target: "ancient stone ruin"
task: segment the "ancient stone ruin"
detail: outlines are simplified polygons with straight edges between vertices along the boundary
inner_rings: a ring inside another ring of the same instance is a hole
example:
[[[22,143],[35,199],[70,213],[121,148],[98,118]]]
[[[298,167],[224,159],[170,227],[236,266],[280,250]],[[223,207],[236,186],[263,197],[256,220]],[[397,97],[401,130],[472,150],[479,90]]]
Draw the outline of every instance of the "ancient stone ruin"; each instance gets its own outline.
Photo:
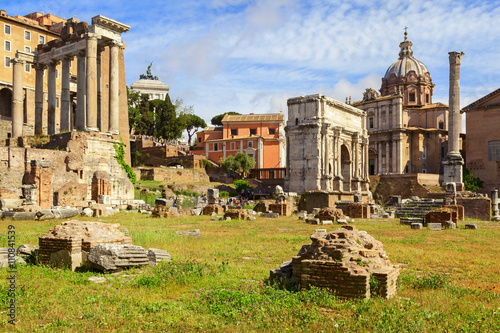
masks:
[[[87,260],[87,256],[91,248],[99,244],[104,243],[132,245],[132,238],[124,234],[120,229],[120,224],[110,224],[98,222],[85,222],[71,220],[56,226],[48,232],[39,238],[39,256],[41,264],[62,267],[69,267],[74,270]]]
[[[280,269],[271,271],[271,280],[294,284],[302,288],[319,287],[331,289],[340,298],[368,298],[375,295],[385,298],[393,297],[397,290],[397,281],[399,274],[399,268],[391,264],[383,248],[383,244],[375,239],[364,231],[358,231],[353,225],[347,225],[328,233],[324,232],[317,232],[311,236],[312,243],[303,246],[297,256],[293,257],[289,265],[283,265]]]

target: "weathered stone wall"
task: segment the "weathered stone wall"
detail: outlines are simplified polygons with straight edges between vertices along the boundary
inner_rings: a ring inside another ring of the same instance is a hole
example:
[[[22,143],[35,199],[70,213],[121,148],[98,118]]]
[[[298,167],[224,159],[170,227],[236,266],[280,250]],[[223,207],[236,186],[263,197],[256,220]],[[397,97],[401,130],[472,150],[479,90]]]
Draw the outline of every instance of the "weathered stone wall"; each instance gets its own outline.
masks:
[[[444,225],[446,221],[452,221],[458,226],[459,221],[464,221],[464,207],[457,205],[444,205],[430,212],[425,215],[425,222],[428,226],[429,223],[440,223]]]
[[[370,207],[368,204],[356,203],[352,203],[354,204],[341,205],[337,207],[341,209],[342,209],[343,213],[351,218],[363,218],[365,219],[370,218]]]
[[[474,198],[458,197],[456,200],[457,204],[464,207],[464,211],[465,217],[475,219],[479,219],[485,221],[489,221],[491,218],[491,201],[489,198],[481,197]]]
[[[205,172],[197,170],[191,169],[164,168],[163,168],[135,168],[136,173],[140,178],[140,180],[153,180],[165,182],[208,182],[210,181],[208,176]]]
[[[288,204],[270,204],[268,209],[274,213],[277,213],[283,216],[291,216],[292,212],[292,205]]]
[[[314,208],[322,208],[329,207],[336,208],[336,201],[349,201],[354,202],[354,193],[332,192],[328,192],[313,191],[302,194],[298,206],[298,210],[305,210],[310,214]],[[370,198],[368,197],[367,193],[362,193],[362,202],[370,202]]]

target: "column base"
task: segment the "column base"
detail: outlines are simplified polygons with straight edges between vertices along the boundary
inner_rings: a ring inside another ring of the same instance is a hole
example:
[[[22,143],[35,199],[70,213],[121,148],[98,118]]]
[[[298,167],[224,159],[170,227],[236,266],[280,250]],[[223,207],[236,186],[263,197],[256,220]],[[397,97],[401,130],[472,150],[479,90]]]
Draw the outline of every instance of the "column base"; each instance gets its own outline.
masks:
[[[99,132],[99,129],[96,127],[88,127],[84,130],[87,132]]]
[[[114,135],[118,135],[119,134],[119,130],[110,130],[112,129],[108,130],[108,133]]]

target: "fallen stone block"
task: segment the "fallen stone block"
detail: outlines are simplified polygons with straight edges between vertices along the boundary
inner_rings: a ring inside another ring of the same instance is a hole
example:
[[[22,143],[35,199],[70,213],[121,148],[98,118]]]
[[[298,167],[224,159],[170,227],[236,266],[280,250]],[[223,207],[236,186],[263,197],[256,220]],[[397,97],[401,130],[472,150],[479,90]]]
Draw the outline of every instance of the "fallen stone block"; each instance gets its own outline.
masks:
[[[9,209],[16,208],[22,206],[24,199],[16,199],[2,198],[4,199],[0,199],[0,209]]]
[[[428,223],[428,226],[429,230],[440,231],[442,230],[442,224],[440,223]]]
[[[261,216],[267,218],[279,218],[280,214],[279,213],[275,213],[270,212],[266,213],[262,213]]]
[[[202,213],[202,209],[198,208],[194,208],[196,209],[191,209],[190,211],[191,215],[196,216],[201,215]]]
[[[423,224],[421,223],[411,223],[411,229],[423,229]]]
[[[347,220],[345,219],[339,219],[338,218],[337,223],[342,224],[348,224]]]
[[[465,224],[465,229],[478,229],[477,224]]]
[[[328,225],[333,224],[333,221],[329,220],[323,220],[322,223],[324,225]]]
[[[195,230],[185,231],[176,231],[176,235],[191,237],[200,238],[202,237],[202,235],[199,229],[193,229]]]
[[[231,221],[232,220],[231,217],[227,217],[226,216],[225,221]]]
[[[322,210],[319,208],[313,208],[312,213],[313,216],[315,216]]]
[[[320,219],[316,218],[308,218],[304,221],[306,221],[306,223],[316,225],[320,225],[321,223]]]
[[[257,220],[256,219],[256,217],[252,216],[247,216],[246,220],[253,221]]]
[[[121,245],[105,243],[103,244],[99,244],[91,248],[89,253],[87,259],[91,266],[97,269],[109,271],[118,271],[135,266],[148,265],[149,261],[146,251],[141,246],[127,245]]]
[[[5,211],[2,216],[3,219],[22,220],[35,220],[36,218],[36,212],[19,212],[9,211]]]
[[[26,262],[22,257],[18,256],[14,256],[14,262],[19,265],[25,265],[26,263]],[[4,259],[0,262],[0,268],[3,268],[10,267],[11,261],[10,263],[8,258]]]
[[[400,220],[400,224],[410,225],[413,223],[419,223],[423,224],[424,223],[424,219],[423,218],[407,217],[401,217]]]
[[[37,211],[35,214],[38,219],[38,220],[42,220],[55,219],[56,218],[51,209],[42,209],[44,210]]]
[[[84,207],[86,208],[83,208],[80,214],[82,215],[80,216],[88,217],[92,217],[93,215],[93,210],[88,207]]]
[[[211,221],[218,221],[223,220],[223,216],[213,216],[212,218],[211,216]]]
[[[102,283],[106,282],[106,278],[105,277],[101,277],[93,276],[91,277],[89,277],[88,280],[92,282],[97,284],[98,283]]]
[[[169,253],[167,251],[159,249],[150,248],[147,253],[148,258],[151,264],[155,265],[160,262],[165,261],[171,261],[171,257]]]
[[[447,229],[456,229],[456,224],[452,221],[447,221],[445,222],[444,223],[444,228]]]

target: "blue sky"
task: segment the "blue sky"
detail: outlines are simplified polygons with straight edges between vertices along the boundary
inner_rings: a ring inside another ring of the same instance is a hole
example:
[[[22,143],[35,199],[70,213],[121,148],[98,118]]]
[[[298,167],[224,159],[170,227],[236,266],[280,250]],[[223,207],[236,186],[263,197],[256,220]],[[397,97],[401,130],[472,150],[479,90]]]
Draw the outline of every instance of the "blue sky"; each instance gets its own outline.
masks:
[[[452,0],[430,1],[354,0],[350,1],[322,0],[303,1],[299,0],[226,0],[140,1],[47,0],[43,1],[12,1],[2,5],[9,15],[22,15],[41,10],[67,19],[74,16],[89,23],[94,15],[103,15],[131,26],[131,30],[124,34],[127,86],[139,79],[139,75],[145,73],[148,63],[153,62],[152,73],[169,86],[172,99],[180,98],[208,123],[213,116],[228,111],[264,113],[287,111],[286,100],[291,97],[320,93],[344,102],[347,95],[358,101],[366,88],[379,89],[386,70],[398,58],[399,44],[403,39],[404,27],[408,26],[408,37],[413,43],[414,56],[427,66],[435,84],[433,101],[448,104],[449,68],[448,51],[463,51],[461,74],[461,107],[465,106],[499,87],[500,83],[500,23],[500,7],[498,1],[478,1]]]

